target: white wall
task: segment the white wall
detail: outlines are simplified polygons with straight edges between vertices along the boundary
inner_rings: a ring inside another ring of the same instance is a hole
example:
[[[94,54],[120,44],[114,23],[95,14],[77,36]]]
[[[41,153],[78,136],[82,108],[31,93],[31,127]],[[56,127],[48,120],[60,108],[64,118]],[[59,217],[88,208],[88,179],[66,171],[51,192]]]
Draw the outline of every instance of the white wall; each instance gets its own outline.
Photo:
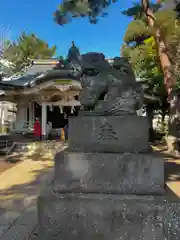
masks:
[[[3,125],[12,124],[15,120],[15,114],[16,113],[12,112],[16,110],[16,108],[15,104],[9,102],[1,101],[0,104],[0,124]]]
[[[27,122],[27,107],[23,105],[19,105],[21,104],[17,105],[16,119],[15,124],[15,128],[18,132],[18,130],[21,131],[24,127]]]

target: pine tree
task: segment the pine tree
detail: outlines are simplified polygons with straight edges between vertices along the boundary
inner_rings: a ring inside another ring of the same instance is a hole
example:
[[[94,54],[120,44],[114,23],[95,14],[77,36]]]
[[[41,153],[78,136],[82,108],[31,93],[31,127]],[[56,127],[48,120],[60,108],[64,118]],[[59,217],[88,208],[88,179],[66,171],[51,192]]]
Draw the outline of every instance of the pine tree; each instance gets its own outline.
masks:
[[[56,50],[56,46],[49,47],[47,43],[41,39],[39,38],[34,34],[31,34],[27,35],[24,31],[16,41],[11,43],[9,47],[5,52],[5,56],[6,56],[8,60],[15,64],[15,68],[14,70],[15,72],[19,72],[21,71],[32,62],[33,59],[43,59],[50,58],[55,54]]]

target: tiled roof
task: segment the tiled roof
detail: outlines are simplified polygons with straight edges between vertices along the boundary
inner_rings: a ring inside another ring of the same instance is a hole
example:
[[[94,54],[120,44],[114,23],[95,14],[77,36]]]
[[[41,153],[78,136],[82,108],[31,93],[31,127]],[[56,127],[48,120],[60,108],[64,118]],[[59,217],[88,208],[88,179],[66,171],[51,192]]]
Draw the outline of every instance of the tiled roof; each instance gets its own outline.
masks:
[[[28,68],[27,68],[25,73],[18,76],[14,76],[7,80],[0,81],[0,89],[6,91],[4,90],[16,89],[20,89],[26,87],[30,88],[35,85],[37,84],[41,84],[48,81],[55,79],[65,79],[78,80],[78,76],[75,76],[73,71],[74,70],[62,68],[64,69],[59,69],[59,66],[56,70],[55,67],[60,62],[54,59],[47,59],[45,60],[36,60],[32,61],[32,65]]]
[[[57,60],[53,59],[47,59],[43,60],[39,59],[40,60],[33,60],[31,66],[27,68],[26,72],[22,75],[17,76],[13,76],[10,78],[6,79],[2,81],[1,82],[1,87],[3,90],[3,85],[5,86],[11,85],[15,86],[24,87],[32,80],[43,73],[47,72],[48,71],[53,70],[53,69],[58,62]]]
[[[36,65],[37,64],[33,65],[29,68],[27,70],[25,74],[29,75],[33,74],[42,73],[53,69],[55,66],[51,64],[38,64]]]

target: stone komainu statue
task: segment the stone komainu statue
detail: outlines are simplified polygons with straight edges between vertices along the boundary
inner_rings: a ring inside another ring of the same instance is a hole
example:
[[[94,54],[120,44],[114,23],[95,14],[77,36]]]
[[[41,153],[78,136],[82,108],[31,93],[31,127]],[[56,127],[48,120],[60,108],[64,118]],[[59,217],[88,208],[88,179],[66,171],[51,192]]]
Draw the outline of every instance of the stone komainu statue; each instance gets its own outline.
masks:
[[[117,115],[132,114],[136,114],[136,110],[142,106],[143,102],[143,93],[141,87],[136,83],[134,74],[131,66],[129,63],[127,58],[115,58],[112,66],[106,59],[104,55],[100,53],[88,53],[81,56],[81,67],[77,68],[82,72],[81,79],[81,83],[83,88],[80,94],[80,102],[84,108],[84,114],[91,115]]]

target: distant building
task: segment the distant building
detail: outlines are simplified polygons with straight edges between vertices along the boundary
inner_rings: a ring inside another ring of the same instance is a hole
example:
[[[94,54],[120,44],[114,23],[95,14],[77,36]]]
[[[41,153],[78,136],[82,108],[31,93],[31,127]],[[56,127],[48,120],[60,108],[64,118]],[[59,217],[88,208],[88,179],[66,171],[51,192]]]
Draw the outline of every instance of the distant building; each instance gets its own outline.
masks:
[[[58,68],[55,67],[60,63],[55,59],[50,59],[42,60],[34,60],[31,65],[26,71],[23,75],[17,75],[11,78],[0,81],[0,88],[2,91],[0,98],[1,101],[6,102],[6,101],[14,103],[17,107],[15,126],[14,131],[19,132],[27,132],[33,130],[33,124],[36,118],[40,120],[42,127],[42,135],[46,136],[47,130],[47,123],[50,122],[52,123],[52,128],[57,131],[64,126],[67,122],[67,116],[76,114],[77,109],[80,105],[79,100],[78,102],[77,97],[81,89],[81,85],[79,81],[74,77],[72,69]]]

